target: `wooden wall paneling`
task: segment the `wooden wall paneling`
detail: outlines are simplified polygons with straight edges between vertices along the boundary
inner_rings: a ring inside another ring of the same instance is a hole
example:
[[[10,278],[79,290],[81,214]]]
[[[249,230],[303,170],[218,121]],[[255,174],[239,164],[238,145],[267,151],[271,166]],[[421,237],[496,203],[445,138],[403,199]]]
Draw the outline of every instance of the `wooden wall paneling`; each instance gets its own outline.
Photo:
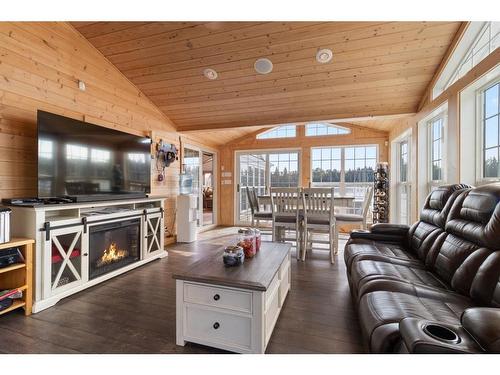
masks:
[[[172,122],[93,46],[69,24],[63,22],[23,23],[0,22],[0,198],[37,196],[36,111],[40,109],[77,119],[143,136],[155,131],[166,140],[178,144],[179,134],[175,130]],[[171,229],[175,215],[175,198],[178,192],[178,170],[176,161],[167,171],[167,178],[160,184],[154,181],[152,185],[152,194],[166,196],[165,224]],[[126,30],[119,25],[106,25],[105,29],[111,32]],[[78,80],[84,80],[87,88],[85,92],[78,90]],[[86,23],[85,28],[96,30],[96,23]],[[193,133],[190,137],[202,143]],[[153,179],[156,171],[153,163]]]

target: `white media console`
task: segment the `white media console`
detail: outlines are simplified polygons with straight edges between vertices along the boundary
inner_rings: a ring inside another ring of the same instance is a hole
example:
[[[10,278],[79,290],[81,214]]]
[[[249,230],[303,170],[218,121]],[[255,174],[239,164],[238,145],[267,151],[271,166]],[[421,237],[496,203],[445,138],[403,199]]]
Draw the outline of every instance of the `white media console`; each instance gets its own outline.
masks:
[[[32,238],[36,240],[34,256],[35,264],[33,313],[38,312],[56,304],[60,299],[97,284],[156,259],[166,257],[167,253],[164,249],[164,225],[163,221],[164,197],[67,204],[41,205],[32,207],[12,206],[12,232],[14,236]]]

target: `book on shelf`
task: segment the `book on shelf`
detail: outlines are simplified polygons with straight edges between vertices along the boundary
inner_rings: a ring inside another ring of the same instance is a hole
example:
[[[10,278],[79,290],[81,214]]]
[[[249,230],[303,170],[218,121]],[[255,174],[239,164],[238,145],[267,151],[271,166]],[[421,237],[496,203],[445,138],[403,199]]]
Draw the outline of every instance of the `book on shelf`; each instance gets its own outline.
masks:
[[[0,301],[5,299],[8,298],[12,299],[21,298],[22,296],[22,291],[21,291],[17,289],[7,289],[5,290],[0,290]]]

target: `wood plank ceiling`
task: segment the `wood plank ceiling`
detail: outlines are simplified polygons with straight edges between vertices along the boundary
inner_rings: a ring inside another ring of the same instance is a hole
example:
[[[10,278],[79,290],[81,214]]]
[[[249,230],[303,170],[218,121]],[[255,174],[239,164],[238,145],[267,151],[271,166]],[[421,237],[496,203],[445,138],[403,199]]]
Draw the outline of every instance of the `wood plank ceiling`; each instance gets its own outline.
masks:
[[[460,25],[460,22],[211,22],[207,23],[185,22],[77,22],[72,24],[169,117],[181,131],[263,126],[282,123],[399,114],[416,112],[418,104]],[[264,75],[257,74],[253,67],[255,60],[264,56],[272,60],[274,67],[271,73]],[[331,63],[321,64],[315,61],[315,56],[319,48],[330,48],[334,55]],[[212,81],[204,77],[203,70],[211,67],[219,73],[218,79]]]

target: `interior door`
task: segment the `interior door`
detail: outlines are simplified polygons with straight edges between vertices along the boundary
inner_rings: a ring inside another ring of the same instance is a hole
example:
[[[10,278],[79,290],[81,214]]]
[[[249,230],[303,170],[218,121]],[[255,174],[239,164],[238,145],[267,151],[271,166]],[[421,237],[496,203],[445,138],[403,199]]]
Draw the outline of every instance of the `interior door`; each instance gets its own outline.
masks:
[[[181,193],[186,194],[194,194],[197,198],[197,226],[199,227],[203,225],[202,210],[202,189],[201,185],[202,171],[201,165],[202,157],[202,152],[198,149],[188,147],[184,147],[184,154],[183,159],[184,169],[184,173]]]

